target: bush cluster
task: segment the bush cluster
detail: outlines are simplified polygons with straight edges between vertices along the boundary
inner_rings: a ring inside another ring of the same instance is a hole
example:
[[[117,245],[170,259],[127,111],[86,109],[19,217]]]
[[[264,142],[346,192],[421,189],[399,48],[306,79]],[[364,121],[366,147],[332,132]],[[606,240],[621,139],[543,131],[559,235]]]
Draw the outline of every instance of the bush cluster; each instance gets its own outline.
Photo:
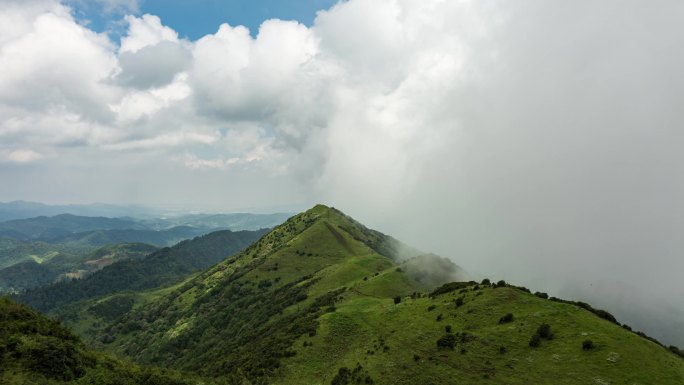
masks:
[[[536,347],[540,346],[542,338],[551,341],[555,336],[551,330],[550,325],[543,323],[538,328],[535,334],[531,338],[529,342],[529,347]]]
[[[454,350],[457,340],[456,336],[454,334],[448,333],[447,333],[436,341],[437,348],[440,349],[447,349]]]
[[[337,374],[332,380],[331,385],[338,385],[361,384],[374,384],[374,381],[367,371],[366,372],[358,362],[357,365],[353,370],[343,367],[339,368]]]
[[[512,313],[507,313],[499,319],[499,324],[503,324],[512,322],[514,318]]]

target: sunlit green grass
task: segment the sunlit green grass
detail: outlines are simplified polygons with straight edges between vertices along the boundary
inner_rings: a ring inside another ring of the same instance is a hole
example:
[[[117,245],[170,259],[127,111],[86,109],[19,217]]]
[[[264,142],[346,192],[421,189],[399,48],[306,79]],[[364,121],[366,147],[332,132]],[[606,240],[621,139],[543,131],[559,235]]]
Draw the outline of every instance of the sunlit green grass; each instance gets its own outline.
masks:
[[[378,384],[467,384],[479,383],[524,384],[684,384],[684,361],[655,344],[575,306],[545,300],[513,288],[484,289],[464,294],[465,304],[457,309],[454,299],[463,294],[451,293],[433,298],[405,298],[397,305],[389,298],[383,300],[351,293],[337,307],[336,312],[322,316],[317,336],[304,336],[296,343],[298,355],[283,362],[282,378],[274,382],[281,384],[329,384],[340,367],[354,368],[359,362]],[[457,344],[454,350],[439,350],[435,342],[443,336],[447,325],[451,325],[453,334],[465,332],[475,337],[472,341]],[[539,348],[532,348],[527,344],[541,323],[549,323],[555,336],[551,341],[544,340]],[[507,313],[514,314],[514,322],[499,325],[499,318]],[[582,351],[582,341],[591,339],[597,347],[589,351]],[[609,357],[617,357],[614,363]],[[305,347],[304,342],[313,343]]]

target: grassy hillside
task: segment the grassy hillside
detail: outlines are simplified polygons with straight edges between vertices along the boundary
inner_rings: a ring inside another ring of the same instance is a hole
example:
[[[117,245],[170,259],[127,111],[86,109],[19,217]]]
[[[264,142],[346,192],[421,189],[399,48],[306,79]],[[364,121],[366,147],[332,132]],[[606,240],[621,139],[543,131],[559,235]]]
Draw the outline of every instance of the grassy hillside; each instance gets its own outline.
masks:
[[[77,337],[54,321],[48,319],[31,310],[25,306],[16,304],[5,298],[0,298],[0,383],[10,385],[39,384],[43,385],[60,384],[137,385],[169,384],[174,385],[204,384],[207,382],[164,370],[140,367],[88,350]]]
[[[144,307],[137,308],[125,315],[99,335],[96,341],[104,347],[143,362],[189,370],[212,376],[228,377],[235,381],[262,381],[277,373],[281,361],[293,353],[296,340],[302,335],[316,334],[320,314],[332,310],[336,301],[348,287],[375,298],[391,298],[431,288],[430,274],[408,274],[409,266],[418,273],[415,258],[400,265],[398,250],[409,250],[390,237],[366,228],[335,209],[318,206],[290,219],[241,253],[217,265]],[[451,263],[452,274],[449,278],[456,279],[463,272]]]
[[[660,346],[596,315],[579,307],[540,298],[513,287],[495,288],[473,284],[462,289],[435,296],[405,297],[397,304],[392,300],[365,295],[362,288],[347,291],[344,299],[335,304],[336,311],[319,316],[320,325],[315,336],[301,336],[294,345],[292,357],[284,359],[277,377],[272,382],[276,384],[313,384],[348,383],[343,378],[371,378],[375,384],[466,384],[485,383],[510,384],[684,384],[684,360]],[[541,338],[538,347],[529,346],[542,324],[550,325],[551,339]],[[509,313],[511,320],[505,321]]]
[[[448,383],[549,384],[684,384],[684,359],[661,346],[612,322],[609,314],[584,306],[541,298],[515,287],[469,283],[448,285],[427,295],[441,279],[458,279],[464,272],[438,257],[429,255],[402,260],[398,251],[405,249],[395,240],[368,229],[334,209],[320,206],[294,217],[239,254],[164,293],[157,293],[154,300],[101,322],[114,322],[90,339],[92,344],[143,363],[177,368],[227,380],[230,384],[443,384]]]
[[[54,257],[61,254],[68,255],[77,255],[92,251],[96,248],[91,246],[73,245],[53,244],[37,241],[24,241],[8,238],[4,238],[0,236],[0,270],[21,262],[33,261],[37,263],[42,263],[48,261]]]

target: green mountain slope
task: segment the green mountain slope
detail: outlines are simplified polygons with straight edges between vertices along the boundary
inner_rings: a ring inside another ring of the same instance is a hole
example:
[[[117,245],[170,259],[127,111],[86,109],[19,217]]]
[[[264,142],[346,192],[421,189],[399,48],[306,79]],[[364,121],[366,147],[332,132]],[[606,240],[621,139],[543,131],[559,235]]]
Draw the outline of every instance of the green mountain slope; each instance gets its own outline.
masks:
[[[99,335],[97,340],[109,349],[143,362],[190,370],[213,376],[227,376],[235,381],[261,381],[275,374],[282,360],[292,354],[295,342],[301,335],[316,334],[321,313],[332,310],[334,302],[349,288],[349,292],[360,291],[374,298],[390,298],[432,288],[437,282],[430,281],[435,277],[420,270],[417,257],[401,264],[400,254],[412,251],[392,238],[367,228],[336,210],[320,206],[291,218],[241,253],[222,262],[146,306],[135,309]],[[450,263],[452,273],[448,278],[452,280],[463,276],[464,272]]]
[[[168,384],[172,385],[193,384],[199,385],[206,383],[190,377],[184,377],[172,372],[149,368],[143,368],[88,350],[77,337],[54,321],[48,319],[22,305],[15,304],[5,298],[0,298],[0,383],[10,385],[39,384],[43,385],[58,384],[139,385]]]
[[[62,282],[52,285],[33,289],[14,297],[20,302],[25,303],[41,311],[47,311],[79,301],[128,290],[147,290],[175,283],[190,274],[206,268],[249,245],[267,231],[220,231],[190,240],[184,241],[170,248],[163,248],[142,259],[126,260],[112,264],[80,280]]]
[[[0,237],[0,269],[2,269],[20,263],[30,261],[34,261],[38,263],[43,263],[60,254],[76,255],[92,251],[96,248],[89,246],[75,245],[53,244],[37,241],[22,241],[14,239]]]
[[[369,377],[377,384],[469,384],[484,383],[519,384],[684,384],[684,360],[656,344],[577,306],[546,300],[512,287],[493,288],[472,284],[460,290],[432,297],[403,298],[400,303],[365,295],[362,289],[349,291],[343,300],[336,304],[336,311],[321,315],[319,328],[315,336],[302,336],[295,344],[295,355],[282,361],[279,375],[271,382],[278,384],[317,384],[346,383],[343,378]],[[550,340],[542,338],[537,348],[529,345],[542,324],[548,324],[553,336]],[[585,341],[591,341],[592,349],[583,349]],[[504,322],[507,314],[512,314],[511,322]],[[357,375],[352,374],[357,367],[361,367]]]
[[[4,268],[0,270],[0,292],[20,292],[24,290],[52,283],[58,280],[66,280],[74,278],[81,278],[104,267],[121,260],[130,259],[138,259],[157,250],[155,246],[137,243],[132,244],[125,244],[109,245],[88,253],[69,254],[59,253],[40,263],[33,259]]]
[[[143,363],[177,368],[227,380],[230,384],[435,384],[486,383],[513,384],[684,384],[684,360],[661,346],[610,321],[611,315],[588,307],[544,299],[503,283],[491,286],[466,283],[446,285],[429,296],[424,294],[446,279],[456,280],[464,276],[463,270],[434,255],[399,256],[406,248],[394,239],[368,229],[336,210],[320,205],[287,221],[249,248],[180,285],[155,294],[155,299],[122,315],[90,340],[92,344]]]

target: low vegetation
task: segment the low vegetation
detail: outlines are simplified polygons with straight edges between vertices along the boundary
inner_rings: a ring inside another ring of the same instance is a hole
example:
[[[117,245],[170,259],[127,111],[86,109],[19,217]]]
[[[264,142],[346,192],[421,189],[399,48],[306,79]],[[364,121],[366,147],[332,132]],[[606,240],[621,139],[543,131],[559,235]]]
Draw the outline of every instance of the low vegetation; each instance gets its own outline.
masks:
[[[198,384],[197,379],[169,371],[155,368],[145,368],[118,360],[86,349],[80,339],[64,328],[57,322],[44,317],[25,306],[14,303],[6,298],[0,298],[0,383],[9,385],[38,384],[87,384],[110,385],[156,385],[160,384],[179,385]]]

